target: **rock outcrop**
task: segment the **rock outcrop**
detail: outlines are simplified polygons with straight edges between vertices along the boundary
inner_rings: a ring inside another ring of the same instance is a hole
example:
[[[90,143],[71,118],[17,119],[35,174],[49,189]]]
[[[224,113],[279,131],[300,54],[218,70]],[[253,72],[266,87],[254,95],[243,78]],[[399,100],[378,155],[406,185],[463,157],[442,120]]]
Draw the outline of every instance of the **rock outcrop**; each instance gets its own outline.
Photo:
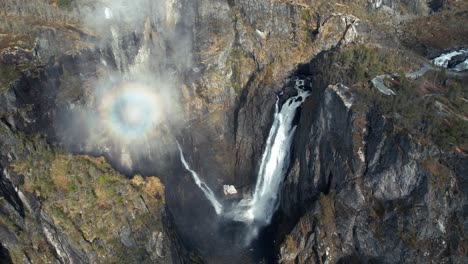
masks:
[[[432,145],[428,145],[398,127],[390,120],[371,107],[364,111],[352,102],[353,92],[347,91],[345,97],[335,85],[324,89],[316,88],[301,113],[293,156],[293,165],[286,179],[282,194],[281,210],[284,228],[291,219],[298,219],[291,232],[287,231],[278,250],[280,263],[410,263],[418,262],[461,263],[466,261],[466,247],[463,215],[468,200],[463,193],[466,188],[466,178],[462,171],[466,168],[467,158],[463,155],[443,151]]]
[[[86,156],[74,156],[59,154],[60,150],[53,150],[40,139],[26,139],[24,134],[16,132],[2,122],[0,144],[2,148],[0,192],[2,197],[0,221],[3,225],[0,232],[2,239],[2,246],[8,249],[8,255],[14,263],[26,262],[39,263],[43,262],[56,263],[88,263],[134,261],[153,263],[173,263],[173,235],[166,229],[164,188],[158,178],[135,176],[131,181],[118,173],[102,158],[93,158]]]
[[[104,262],[181,263],[245,263],[263,261],[286,263],[414,262],[463,263],[467,261],[466,224],[466,174],[468,161],[463,151],[448,151],[397,122],[405,117],[382,112],[366,86],[374,76],[406,70],[424,59],[408,51],[406,46],[424,56],[467,43],[465,28],[451,26],[466,21],[466,13],[450,10],[462,10],[460,1],[430,1],[416,0],[394,1],[219,0],[215,1],[167,0],[160,6],[149,1],[136,1],[140,6],[138,19],[123,20],[110,26],[117,14],[105,9],[109,1],[97,1],[91,14],[104,17],[93,25],[94,17],[75,17],[92,3],[82,0],[50,2],[25,0],[23,4],[9,0],[0,6],[0,65],[0,260],[17,263],[100,263]],[[298,74],[312,80],[312,93],[299,112],[289,169],[280,195],[281,203],[272,225],[266,229],[251,250],[237,244],[240,227],[217,217],[180,163],[174,147],[176,138],[181,144],[188,161],[220,198],[226,192],[228,204],[251,193],[271,123],[277,92],[290,93],[287,82]],[[95,98],[94,90],[101,79],[132,79],[135,73],[163,79],[171,91],[166,99],[177,105],[153,137],[161,148],[141,154],[139,148],[125,153],[104,137],[98,142],[92,141],[84,121],[70,128],[71,116],[91,105]],[[444,79],[432,87],[438,92],[451,89],[454,97],[461,96],[457,86]],[[362,48],[337,58],[332,55],[356,42],[365,43]],[[391,50],[386,58],[369,53],[366,45]],[[400,65],[392,68],[374,61],[387,60]],[[134,158],[129,167],[122,164],[122,156]],[[406,81],[402,78],[390,83],[396,87]],[[330,65],[347,64],[344,70]],[[437,113],[445,118],[451,112]],[[403,91],[395,88],[397,97]]]

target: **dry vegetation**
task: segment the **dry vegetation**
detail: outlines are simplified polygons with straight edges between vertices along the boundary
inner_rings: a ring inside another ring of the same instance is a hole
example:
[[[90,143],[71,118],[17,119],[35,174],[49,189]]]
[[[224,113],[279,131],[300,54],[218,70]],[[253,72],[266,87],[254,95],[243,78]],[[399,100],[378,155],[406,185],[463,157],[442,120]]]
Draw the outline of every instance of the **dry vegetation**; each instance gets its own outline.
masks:
[[[76,9],[72,9],[70,0],[59,0],[58,8],[53,6],[49,0],[3,0],[0,3],[0,13],[4,17],[15,16],[26,17],[30,17],[47,22],[58,22],[63,23],[78,22],[79,15]]]
[[[87,39],[94,39],[94,34],[89,30],[83,28],[80,19],[81,15],[86,9],[85,4],[86,0],[70,2],[69,0],[59,0],[55,6],[48,0],[5,0],[0,2],[0,53],[11,48],[17,48],[27,50],[32,50],[38,38],[48,39],[49,47],[47,52],[51,53],[55,48],[58,52],[65,53],[70,50],[79,50],[88,46]],[[79,7],[77,3],[82,3],[83,7]]]
[[[136,236],[141,236],[141,240],[135,243],[145,243],[154,232],[163,230],[160,211],[164,205],[164,187],[158,178],[136,176],[130,180],[119,174],[102,158],[94,158],[87,156],[77,156],[54,154],[48,149],[38,144],[35,151],[24,160],[15,163],[11,166],[16,173],[25,177],[25,184],[17,187],[23,192],[35,194],[41,202],[41,209],[51,217],[55,228],[71,238],[70,243],[76,243],[75,248],[83,247],[84,250],[93,250],[110,262],[118,262],[128,260],[136,260],[143,253],[138,251],[132,252],[125,248],[121,241],[120,234],[124,230],[130,230]],[[15,225],[10,220],[0,217],[0,225]],[[33,237],[33,243],[41,243],[43,238]],[[15,258],[17,252],[11,251],[12,257]],[[31,238],[31,233],[25,236]]]
[[[442,50],[459,46],[467,45],[468,41],[468,11],[468,1],[451,1],[443,10],[432,15],[417,18],[406,23],[402,30],[402,40],[406,46],[422,54],[426,54],[428,48],[433,49]]]
[[[430,72],[415,80],[409,79],[403,75],[413,67],[405,58],[409,55],[403,51],[399,53],[394,50],[389,50],[362,44],[357,44],[342,48],[336,52],[327,54],[320,58],[319,67],[315,75],[326,84],[340,82],[350,87],[361,99],[354,107],[359,112],[371,108],[394,120],[396,125],[410,133],[429,139],[446,149],[454,145],[459,146],[467,146],[468,130],[468,124],[466,120],[468,113],[468,88],[467,79],[449,79],[444,72]],[[395,96],[382,95],[370,82],[376,75],[388,74],[393,75],[393,81],[387,84],[396,92]]]

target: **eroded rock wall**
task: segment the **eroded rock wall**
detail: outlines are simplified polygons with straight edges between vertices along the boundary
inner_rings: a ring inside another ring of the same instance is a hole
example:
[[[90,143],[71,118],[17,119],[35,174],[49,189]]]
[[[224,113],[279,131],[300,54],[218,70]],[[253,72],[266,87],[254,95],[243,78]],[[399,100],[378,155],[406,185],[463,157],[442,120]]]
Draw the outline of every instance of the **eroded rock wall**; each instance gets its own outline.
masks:
[[[367,263],[371,262],[394,263],[435,262],[442,263],[465,263],[466,242],[464,242],[463,217],[467,201],[463,191],[466,179],[461,172],[468,162],[463,155],[445,152],[410,135],[371,107],[364,111],[352,103],[356,98],[348,91],[339,89],[340,84],[323,89],[317,88],[302,110],[293,156],[293,165],[286,179],[282,194],[281,206],[283,225],[279,224],[280,228],[288,229],[288,220],[293,222],[292,232],[283,231],[283,241],[278,250],[280,263]]]

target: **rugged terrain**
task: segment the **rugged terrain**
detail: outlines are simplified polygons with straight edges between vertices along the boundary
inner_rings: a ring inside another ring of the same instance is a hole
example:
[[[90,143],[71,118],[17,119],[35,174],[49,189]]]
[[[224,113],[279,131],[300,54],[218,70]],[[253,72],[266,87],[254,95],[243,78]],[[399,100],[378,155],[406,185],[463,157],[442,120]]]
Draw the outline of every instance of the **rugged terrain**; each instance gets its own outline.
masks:
[[[0,3],[0,215],[0,259],[7,263],[237,263],[241,262],[320,263],[467,263],[468,247],[466,239],[468,119],[466,71],[455,74],[449,70],[431,71],[417,78],[406,77],[405,73],[416,71],[443,52],[468,46],[468,4],[457,0],[347,1],[268,0],[212,1],[164,1],[166,19],[163,26],[157,18],[144,18],[135,30],[123,27],[117,46],[82,17],[85,8],[98,8],[108,1],[65,0],[51,1],[7,1]],[[162,75],[172,71],[173,99],[181,107],[155,136],[159,141],[157,155],[137,159],[130,168],[112,153],[97,149],[80,133],[69,135],[73,140],[63,141],[68,114],[92,101],[94,86],[102,79],[109,78],[111,70],[124,72],[138,63],[138,54],[143,46],[150,50],[149,72]],[[289,80],[296,75],[310,77],[312,93],[300,110],[291,156],[291,163],[280,196],[280,208],[271,223],[249,249],[236,245],[236,229],[219,220],[178,160],[174,137],[179,140],[190,163],[220,198],[223,185],[234,185],[241,195],[251,193],[272,119],[276,95],[281,91],[292,93]],[[372,85],[372,78],[389,74],[384,82],[396,95],[385,95]],[[139,1],[149,10],[160,10],[144,1]],[[218,232],[232,235],[220,238]],[[162,26],[174,30],[161,31]]]

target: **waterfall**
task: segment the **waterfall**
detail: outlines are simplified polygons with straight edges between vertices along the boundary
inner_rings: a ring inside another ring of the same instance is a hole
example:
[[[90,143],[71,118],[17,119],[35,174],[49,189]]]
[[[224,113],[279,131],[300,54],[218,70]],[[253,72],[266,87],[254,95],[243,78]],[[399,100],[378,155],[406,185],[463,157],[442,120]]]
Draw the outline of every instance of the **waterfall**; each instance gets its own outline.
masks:
[[[254,192],[251,198],[244,198],[228,210],[224,210],[222,206],[208,186],[202,182],[196,172],[191,169],[184,158],[181,147],[177,141],[181,160],[184,166],[192,175],[196,183],[211,203],[218,215],[222,214],[226,218],[236,221],[244,222],[248,225],[245,241],[248,245],[257,235],[259,229],[269,224],[273,215],[278,208],[280,191],[284,178],[286,172],[289,167],[289,159],[291,147],[296,127],[293,123],[295,117],[298,109],[311,93],[302,89],[304,86],[304,80],[296,79],[294,84],[298,94],[286,100],[280,108],[278,97],[276,101],[274,119],[266,143],[265,149],[262,156]]]
[[[192,170],[186,161],[181,147],[179,143],[177,142],[178,147],[180,155],[181,161],[185,169],[190,172],[194,180],[197,185],[203,192],[206,198],[208,199],[218,215],[220,215],[223,211],[223,207],[219,201],[216,198],[214,194],[210,188],[206,185],[206,183],[201,180],[196,172]]]
[[[273,216],[279,205],[279,195],[286,171],[289,167],[289,158],[291,146],[296,126],[293,126],[294,118],[298,109],[310,94],[310,92],[300,89],[304,86],[304,81],[297,79],[295,87],[299,95],[291,97],[279,108],[279,99],[276,100],[275,109],[274,120],[267,139],[265,149],[262,157],[256,184],[252,198],[245,198],[238,203],[227,215],[235,221],[241,221],[249,224],[249,231],[245,240],[247,244],[256,236],[259,229],[269,224]]]
[[[110,42],[111,46],[111,50],[114,56],[115,61],[117,68],[120,72],[124,72],[124,65],[126,64],[125,59],[125,55],[121,46],[120,41],[120,37],[119,30],[117,27],[117,23],[121,20],[119,17],[115,17],[112,9],[108,7],[104,7],[104,16],[105,20],[109,21],[109,29],[111,34],[111,38]]]
[[[255,191],[251,200],[246,203],[250,205],[243,215],[246,220],[255,222],[266,225],[270,223],[272,216],[277,209],[279,204],[279,196],[280,190],[286,171],[289,167],[289,158],[292,141],[296,127],[293,122],[297,109],[309,95],[309,92],[297,88],[298,95],[290,98],[285,102],[280,111],[277,100],[275,107],[274,121],[270,130],[266,145],[261,161]]]

